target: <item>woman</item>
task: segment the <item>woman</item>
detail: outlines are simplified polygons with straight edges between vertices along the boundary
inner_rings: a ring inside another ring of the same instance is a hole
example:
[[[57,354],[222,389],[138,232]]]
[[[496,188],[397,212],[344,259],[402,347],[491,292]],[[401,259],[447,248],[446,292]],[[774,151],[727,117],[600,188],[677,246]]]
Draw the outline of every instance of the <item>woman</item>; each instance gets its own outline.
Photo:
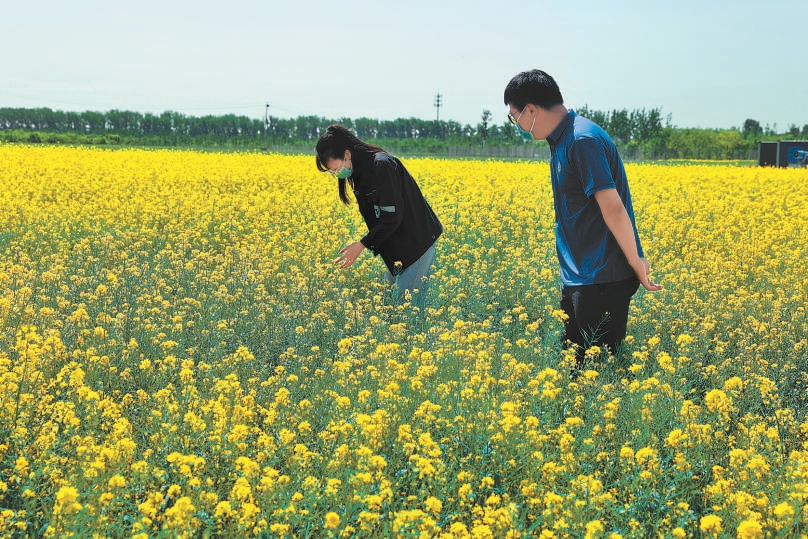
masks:
[[[381,256],[388,270],[385,275],[386,279],[395,285],[399,298],[408,290],[417,296],[412,303],[422,304],[435,254],[435,242],[442,232],[442,226],[412,177],[399,160],[379,147],[362,141],[342,125],[331,125],[320,138],[316,146],[316,163],[319,170],[330,173],[338,179],[339,197],[346,206],[350,204],[346,186],[350,185],[369,232],[359,240],[350,243],[341,249],[335,263],[342,269],[350,267],[365,249]]]

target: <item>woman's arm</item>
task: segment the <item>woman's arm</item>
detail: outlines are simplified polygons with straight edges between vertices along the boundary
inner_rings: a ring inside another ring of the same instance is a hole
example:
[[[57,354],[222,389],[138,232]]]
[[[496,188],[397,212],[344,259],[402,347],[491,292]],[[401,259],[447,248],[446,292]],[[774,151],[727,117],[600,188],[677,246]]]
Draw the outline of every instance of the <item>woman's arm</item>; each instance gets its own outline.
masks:
[[[396,233],[403,220],[403,202],[401,184],[404,176],[408,176],[407,172],[400,163],[391,156],[384,156],[384,158],[376,157],[373,166],[372,188],[374,192],[371,211],[375,212],[376,222],[369,229],[368,233],[360,240],[365,247],[375,252],[391,237]]]

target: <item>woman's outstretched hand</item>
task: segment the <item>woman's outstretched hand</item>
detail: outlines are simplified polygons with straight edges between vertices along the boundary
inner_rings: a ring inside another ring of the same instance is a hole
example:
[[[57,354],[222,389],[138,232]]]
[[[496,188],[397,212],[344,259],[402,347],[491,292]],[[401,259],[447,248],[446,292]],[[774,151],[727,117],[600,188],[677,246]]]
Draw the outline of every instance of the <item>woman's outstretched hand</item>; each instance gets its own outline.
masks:
[[[358,257],[366,247],[359,241],[355,241],[342,248],[339,252],[339,256],[333,263],[337,265],[342,269],[345,269],[353,265]]]

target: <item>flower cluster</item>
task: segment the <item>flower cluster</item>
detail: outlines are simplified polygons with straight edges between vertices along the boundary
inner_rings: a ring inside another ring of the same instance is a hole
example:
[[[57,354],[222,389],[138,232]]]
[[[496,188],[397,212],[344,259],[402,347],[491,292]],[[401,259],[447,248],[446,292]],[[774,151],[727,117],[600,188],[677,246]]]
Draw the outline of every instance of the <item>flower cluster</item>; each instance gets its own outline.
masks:
[[[634,297],[625,345],[617,357],[593,347],[579,376],[571,375],[576,356],[558,343],[562,328],[548,163],[406,159],[405,163],[446,227],[424,306],[395,303],[380,261],[367,254],[347,272],[334,268],[335,251],[364,232],[356,207],[340,204],[332,177],[317,172],[311,156],[0,146],[0,386],[0,536],[80,536],[443,537],[792,537],[808,529],[808,319],[805,312],[808,266],[808,172],[721,165],[627,165],[641,237],[663,291]]]

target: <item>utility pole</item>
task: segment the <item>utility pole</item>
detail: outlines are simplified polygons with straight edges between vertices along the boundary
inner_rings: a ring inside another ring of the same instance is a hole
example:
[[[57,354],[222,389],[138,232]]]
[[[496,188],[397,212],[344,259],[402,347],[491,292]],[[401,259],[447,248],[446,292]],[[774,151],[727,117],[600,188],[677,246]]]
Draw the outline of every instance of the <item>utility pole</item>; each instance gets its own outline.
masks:
[[[439,114],[440,108],[442,105],[442,97],[443,97],[438,91],[435,96],[435,100],[434,105],[436,109],[436,119],[439,123]]]
[[[264,128],[264,146],[262,147],[262,151],[268,151],[267,139],[268,131],[270,124],[269,109],[270,105],[268,102],[265,109]]]

